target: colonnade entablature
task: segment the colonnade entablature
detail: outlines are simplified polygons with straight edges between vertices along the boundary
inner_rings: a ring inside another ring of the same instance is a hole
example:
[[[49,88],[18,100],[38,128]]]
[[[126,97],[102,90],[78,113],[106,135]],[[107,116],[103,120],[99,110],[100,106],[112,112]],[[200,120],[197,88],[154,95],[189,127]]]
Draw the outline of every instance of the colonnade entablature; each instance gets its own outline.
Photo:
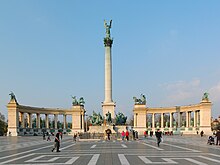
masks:
[[[148,108],[146,104],[135,104],[134,107],[133,111],[134,115],[134,129],[138,131],[142,134],[145,131],[155,131],[158,129],[165,132],[180,133],[190,134],[194,134],[198,132],[203,131],[207,134],[211,134],[211,109],[212,103],[206,98],[207,99],[202,99],[202,101],[198,104],[188,105],[184,106],[162,107],[149,107]]]
[[[12,136],[23,135],[26,133],[28,134],[32,134],[34,133],[38,134],[44,132],[49,132],[51,131],[56,132],[60,130],[71,133],[76,132],[84,132],[85,130],[85,112],[84,105],[73,105],[71,109],[49,108],[43,108],[35,107],[20,105],[18,104],[17,100],[12,98],[8,104],[7,106],[8,110],[8,135]],[[72,118],[72,124],[68,125],[67,122],[67,117]],[[61,116],[62,116],[62,124],[57,118]],[[44,121],[43,123],[42,119],[43,117]]]

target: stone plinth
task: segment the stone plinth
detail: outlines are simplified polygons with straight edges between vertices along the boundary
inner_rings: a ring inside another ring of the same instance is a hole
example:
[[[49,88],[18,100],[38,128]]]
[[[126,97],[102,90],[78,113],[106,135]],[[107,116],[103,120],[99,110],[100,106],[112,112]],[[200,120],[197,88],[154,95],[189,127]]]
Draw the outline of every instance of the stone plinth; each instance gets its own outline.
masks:
[[[115,116],[115,106],[116,106],[114,102],[109,102],[111,103],[103,103],[102,106],[103,112],[103,116],[106,117],[106,115],[109,111],[111,114],[111,116],[114,120]]]
[[[7,107],[8,109],[8,131],[7,135],[10,136],[17,136],[18,134],[19,120],[18,107],[17,109],[18,104],[17,104],[16,100],[12,100],[8,103]]]
[[[84,132],[85,128],[84,124],[85,122],[84,118],[85,114],[85,110],[83,105],[76,105],[72,106],[72,133],[79,132]]]
[[[109,125],[105,126],[89,126],[89,131],[87,132],[92,133],[105,133],[105,130],[110,129],[114,135],[115,132],[116,133],[121,133],[122,131],[126,131],[126,126],[115,126],[115,129],[113,129],[113,126],[107,126]]]

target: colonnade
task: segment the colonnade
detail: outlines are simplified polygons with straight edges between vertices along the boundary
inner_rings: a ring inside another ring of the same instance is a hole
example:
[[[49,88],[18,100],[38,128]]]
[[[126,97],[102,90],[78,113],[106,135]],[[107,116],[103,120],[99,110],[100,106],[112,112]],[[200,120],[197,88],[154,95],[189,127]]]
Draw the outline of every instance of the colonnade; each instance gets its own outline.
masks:
[[[198,127],[200,122],[200,117],[199,119],[200,114],[200,110],[196,110],[194,111],[190,111],[174,113],[174,112],[165,113],[161,113],[147,112],[146,123],[146,127],[149,128],[157,128],[159,125],[159,128],[165,128],[182,127]],[[159,121],[157,120],[156,122],[155,118],[158,114],[159,116]],[[135,122],[137,119],[137,113],[135,116]],[[175,113],[177,117],[175,118],[174,119],[174,115]],[[165,116],[169,118],[167,119],[164,118]],[[137,123],[135,123],[135,128],[137,125]],[[193,116],[192,118],[192,114],[193,112]]]
[[[23,133],[21,131],[25,130],[26,131],[30,131],[30,129],[32,133],[36,131],[39,133],[39,131],[45,130],[49,132],[52,128],[56,133],[59,129],[63,129],[63,131],[67,131],[67,129],[71,131],[71,133],[78,132],[84,132],[85,130],[85,124],[84,126],[85,118],[85,110],[83,105],[75,105],[70,109],[48,108],[42,108],[19,105],[16,100],[12,99],[8,104],[7,106],[8,110],[8,134],[13,135],[11,136],[16,136]],[[57,125],[58,121],[58,116],[60,115],[64,116],[63,117],[63,127],[61,128]],[[71,116],[72,118],[72,127],[68,129],[67,120],[67,116]],[[54,118],[54,125],[52,126],[49,125],[49,115],[52,115]],[[45,119],[45,124],[42,128],[41,124],[41,120],[40,120],[42,115],[44,115]],[[36,124],[33,129],[33,121],[32,117],[36,114]],[[26,121],[24,120],[27,119]]]
[[[166,107],[152,108],[148,107],[145,105],[134,105],[134,110],[133,108],[134,116],[134,129],[139,130],[141,134],[142,133],[147,130],[154,131],[158,129],[162,131],[171,131],[182,132],[190,134],[195,133],[198,131],[203,131],[208,134],[211,133],[211,102],[207,100],[202,100],[199,104],[184,106]]]
[[[41,122],[40,118],[41,119],[40,115],[41,115],[40,113],[31,113],[19,112],[19,122],[21,123],[19,127],[21,128],[44,128],[48,129],[51,128],[58,129],[58,124],[57,126],[58,120],[58,114],[42,114],[43,115],[46,117],[44,117],[45,121],[45,125],[42,127],[41,126]],[[67,128],[67,124],[66,120],[67,116],[66,114],[62,114],[63,118],[63,125],[62,129],[66,129]],[[53,115],[54,119],[54,125],[52,126],[49,125],[49,115]],[[33,126],[33,116],[35,116],[36,114],[36,124],[37,125]],[[25,118],[27,118],[27,121],[25,121]]]

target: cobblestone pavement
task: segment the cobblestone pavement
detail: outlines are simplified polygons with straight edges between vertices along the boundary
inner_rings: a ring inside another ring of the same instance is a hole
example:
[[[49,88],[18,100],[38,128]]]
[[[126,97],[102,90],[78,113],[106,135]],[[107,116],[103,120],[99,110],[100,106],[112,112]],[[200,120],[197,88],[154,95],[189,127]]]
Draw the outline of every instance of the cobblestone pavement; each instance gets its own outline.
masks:
[[[212,145],[207,145],[207,137],[191,136],[174,136],[164,136],[160,147],[157,147],[155,137],[151,137],[134,141],[130,141],[112,140],[108,141],[100,140],[87,140],[79,141],[75,143],[70,136],[64,136],[61,143],[61,152],[51,152],[53,145],[54,136],[51,141],[42,140],[42,137],[0,137],[0,164],[14,164],[27,165],[31,164],[42,165],[62,165],[69,164],[82,165],[86,164],[91,165],[122,165],[133,165],[156,164],[166,164],[195,165],[193,164],[202,165],[220,165],[220,146]]]

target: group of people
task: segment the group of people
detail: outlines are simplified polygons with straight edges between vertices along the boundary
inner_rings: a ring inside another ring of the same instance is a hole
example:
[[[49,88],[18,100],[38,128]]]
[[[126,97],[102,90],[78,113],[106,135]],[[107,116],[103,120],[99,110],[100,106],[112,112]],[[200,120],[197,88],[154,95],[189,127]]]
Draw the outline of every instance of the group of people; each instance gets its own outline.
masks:
[[[220,145],[220,130],[216,130],[218,131],[215,133],[214,132],[215,137],[212,136],[209,136],[208,138],[208,142],[206,143],[212,145],[213,144]],[[215,139],[216,137],[216,142],[215,144]]]
[[[127,132],[122,131],[121,136],[122,140],[126,140],[125,139],[128,141],[129,140],[129,136],[130,134],[128,130],[125,131]],[[138,132],[134,130],[131,131],[133,139],[134,140],[138,139]]]

